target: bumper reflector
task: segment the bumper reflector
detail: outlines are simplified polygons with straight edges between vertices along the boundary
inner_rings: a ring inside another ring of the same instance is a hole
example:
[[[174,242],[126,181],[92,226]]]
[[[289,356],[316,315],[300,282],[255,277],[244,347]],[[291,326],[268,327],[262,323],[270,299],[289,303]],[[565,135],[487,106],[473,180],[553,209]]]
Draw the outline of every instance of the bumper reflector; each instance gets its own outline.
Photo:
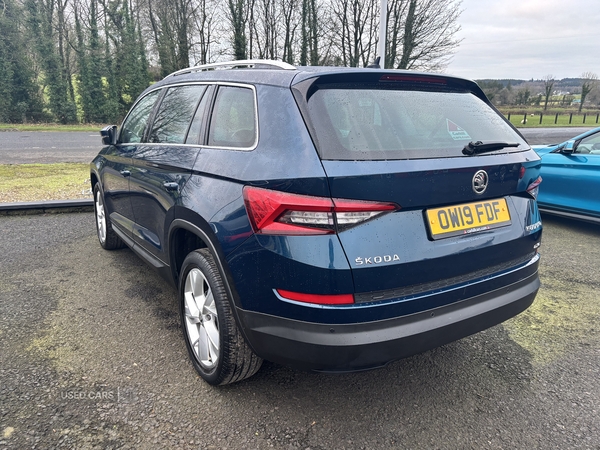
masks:
[[[310,294],[293,292],[285,290],[277,289],[278,294],[285,299],[301,302],[315,304],[331,305],[354,304],[354,298],[353,294],[329,295]]]

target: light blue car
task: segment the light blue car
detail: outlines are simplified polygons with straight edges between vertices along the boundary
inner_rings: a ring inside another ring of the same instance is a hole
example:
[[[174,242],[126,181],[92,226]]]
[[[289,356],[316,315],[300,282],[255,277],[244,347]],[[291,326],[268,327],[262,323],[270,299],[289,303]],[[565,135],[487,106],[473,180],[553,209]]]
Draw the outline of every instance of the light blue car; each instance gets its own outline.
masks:
[[[540,211],[591,222],[600,223],[600,128],[595,128],[560,144],[555,144],[547,146],[531,146],[542,159],[541,175],[543,180],[539,190],[538,203]]]

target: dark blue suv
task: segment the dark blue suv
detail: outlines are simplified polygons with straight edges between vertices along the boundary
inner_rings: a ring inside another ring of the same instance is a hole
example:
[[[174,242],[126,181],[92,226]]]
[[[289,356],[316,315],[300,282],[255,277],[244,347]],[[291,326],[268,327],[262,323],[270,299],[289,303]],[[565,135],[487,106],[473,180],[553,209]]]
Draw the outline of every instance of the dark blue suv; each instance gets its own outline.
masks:
[[[264,359],[304,369],[331,372],[369,369],[465,337],[515,316],[531,304],[539,288],[538,266],[542,227],[535,199],[539,183],[540,159],[521,136],[491,105],[479,87],[471,81],[442,75],[391,70],[293,66],[274,61],[238,61],[190,68],[173,74],[144,91],[120,126],[102,129],[104,147],[91,165],[98,237],[105,250],[128,246],[178,288],[183,335],[195,369],[210,384],[228,384],[254,375]]]

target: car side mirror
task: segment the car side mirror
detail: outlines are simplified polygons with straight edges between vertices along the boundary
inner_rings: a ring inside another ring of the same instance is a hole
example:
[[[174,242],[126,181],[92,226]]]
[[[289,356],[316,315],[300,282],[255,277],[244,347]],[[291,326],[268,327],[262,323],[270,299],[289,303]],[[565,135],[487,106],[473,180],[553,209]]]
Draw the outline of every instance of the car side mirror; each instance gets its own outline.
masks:
[[[561,153],[568,154],[572,154],[575,150],[576,149],[575,140],[569,140],[562,144],[559,149]]]
[[[104,145],[114,145],[116,144],[117,134],[117,126],[115,125],[110,125],[105,127],[100,131],[100,132],[102,139],[103,146]]]

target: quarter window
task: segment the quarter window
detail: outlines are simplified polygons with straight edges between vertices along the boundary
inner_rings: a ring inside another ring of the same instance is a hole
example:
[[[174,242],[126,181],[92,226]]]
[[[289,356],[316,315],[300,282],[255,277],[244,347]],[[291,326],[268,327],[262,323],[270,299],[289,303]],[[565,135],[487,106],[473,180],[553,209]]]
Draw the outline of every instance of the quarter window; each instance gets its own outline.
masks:
[[[122,125],[120,137],[120,143],[126,144],[129,143],[141,143],[149,117],[160,91],[156,90],[147,95],[136,104]]]
[[[206,85],[189,85],[169,88],[161,103],[153,123],[152,129],[149,135],[149,142],[154,143],[167,143],[182,144],[186,141],[186,137],[190,123],[200,100],[206,89]]]
[[[596,155],[600,154],[600,133],[597,133],[582,139],[576,148],[575,153],[581,153],[585,154],[587,153],[592,154],[596,154]]]
[[[216,98],[210,125],[208,144],[210,146],[241,148],[248,148],[253,146],[256,142],[256,121],[254,97],[252,89],[232,86],[220,86]]]

